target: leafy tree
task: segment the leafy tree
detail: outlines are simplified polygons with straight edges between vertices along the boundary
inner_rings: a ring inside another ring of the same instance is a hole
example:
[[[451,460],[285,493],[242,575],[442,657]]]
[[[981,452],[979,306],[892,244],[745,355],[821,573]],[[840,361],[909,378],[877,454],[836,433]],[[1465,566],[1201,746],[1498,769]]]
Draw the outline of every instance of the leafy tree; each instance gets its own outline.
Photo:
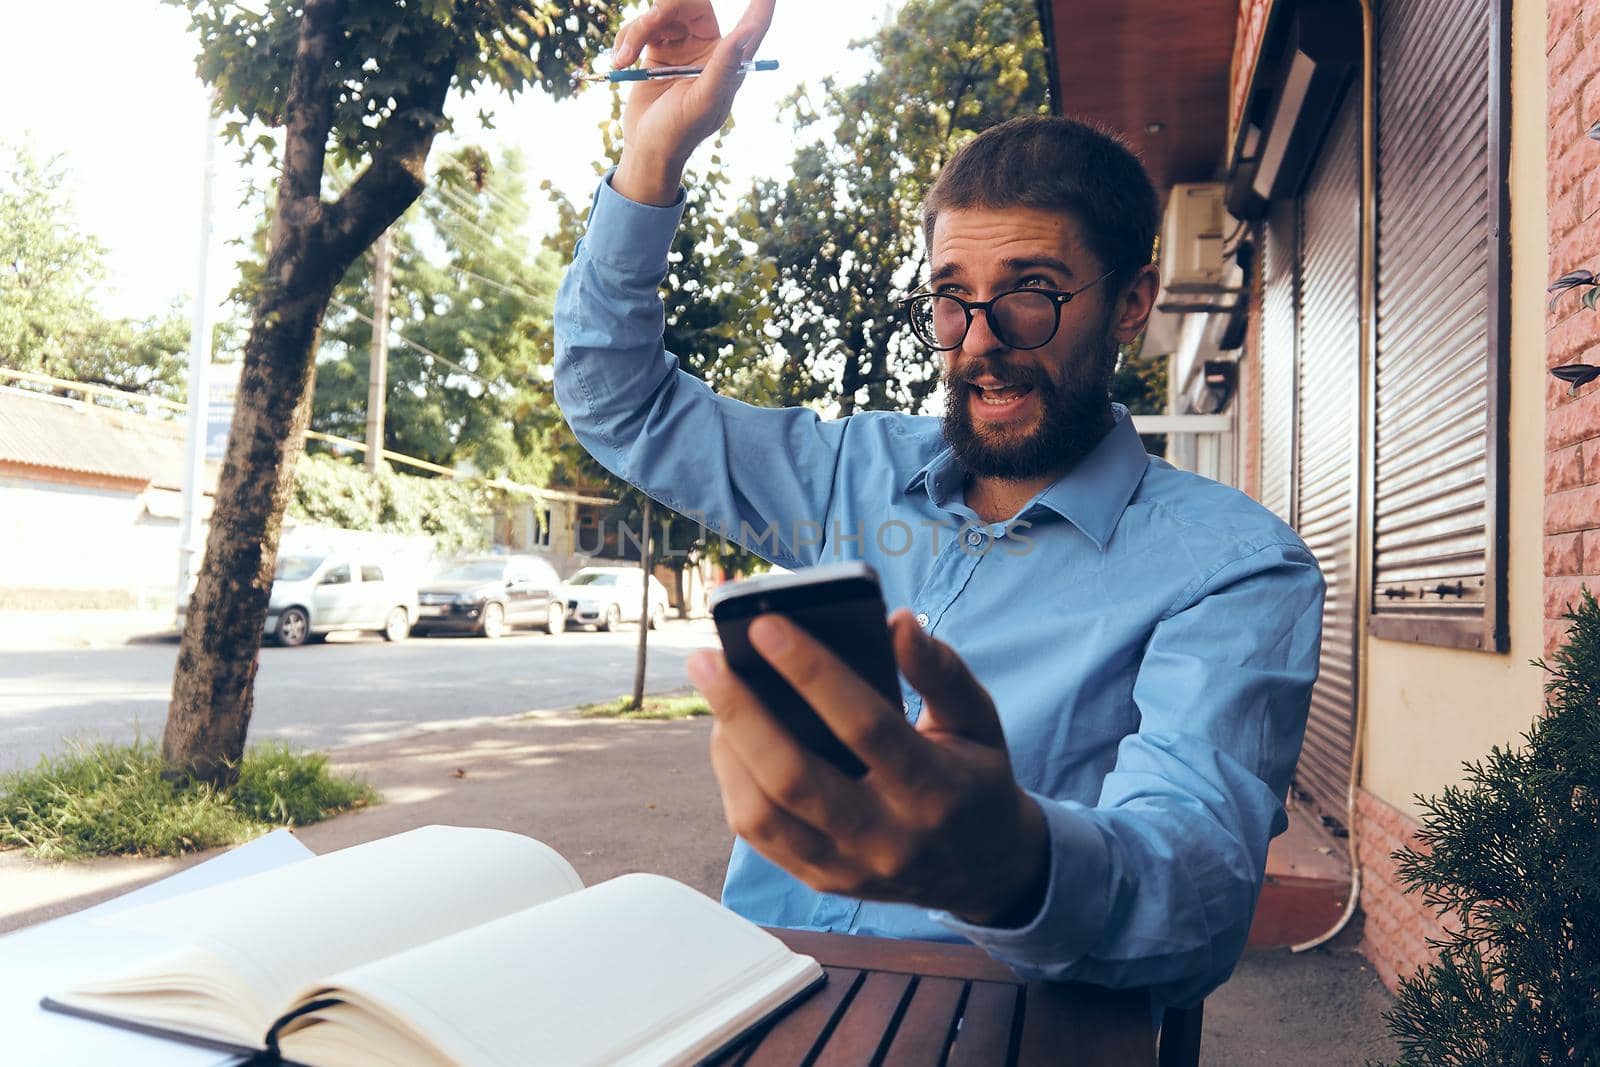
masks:
[[[1581,603],[1564,616],[1573,624],[1554,659],[1546,689],[1546,714],[1533,725],[1520,748],[1493,748],[1485,761],[1466,765],[1464,783],[1427,802],[1418,840],[1426,850],[1395,853],[1402,882],[1450,922],[1433,963],[1402,982],[1388,1022],[1403,1051],[1397,1064],[1524,1065],[1600,1063],[1600,744],[1600,604],[1586,588]]]
[[[925,193],[947,159],[972,135],[1009,118],[1048,111],[1045,57],[1034,7],[991,0],[909,0],[875,36],[856,46],[869,48],[876,66],[859,84],[845,88],[825,80],[816,101],[803,91],[789,102],[797,133],[818,135],[797,150],[789,180],[760,182],[748,202],[743,224],[779,272],[772,302],[773,343],[791,356],[784,400],[788,403],[819,402],[846,415],[861,407],[918,411],[939,382],[939,362],[902,329],[893,301],[916,281],[925,266],[920,209]]]
[[[163,756],[187,774],[225,786],[236,772],[251,715],[262,624],[295,460],[310,418],[314,359],[324,313],[338,283],[362,254],[422,194],[426,162],[451,92],[493,87],[513,92],[534,84],[557,96],[573,90],[572,71],[609,38],[613,12],[608,0],[264,0],[244,6],[229,0],[167,0],[186,8],[199,42],[198,73],[216,91],[219,109],[234,116],[228,131],[241,145],[257,124],[283,129],[283,144],[266,265],[254,302],[227,455],[224,460],[203,568],[188,609],[163,742]],[[323,199],[324,177],[330,161],[359,174],[337,199]]]
[[[41,159],[26,145],[0,149],[6,161],[0,183],[0,366],[183,401],[185,394],[190,325],[180,303],[165,313],[140,320],[108,318],[94,303],[93,290],[104,279],[104,246],[74,226],[72,204],[65,187],[67,173],[58,158]]]
[[[550,336],[554,294],[560,278],[556,255],[533,247],[523,233],[528,216],[521,153],[509,152],[496,167],[481,148],[464,148],[448,156],[436,171],[429,193],[392,228],[391,316],[395,328],[388,359],[385,447],[449,467],[468,462],[481,473],[537,484],[550,475],[542,441],[559,419],[550,390]],[[372,334],[372,255],[354,264],[334,294],[317,371],[311,426],[323,432],[360,439],[364,436]]]

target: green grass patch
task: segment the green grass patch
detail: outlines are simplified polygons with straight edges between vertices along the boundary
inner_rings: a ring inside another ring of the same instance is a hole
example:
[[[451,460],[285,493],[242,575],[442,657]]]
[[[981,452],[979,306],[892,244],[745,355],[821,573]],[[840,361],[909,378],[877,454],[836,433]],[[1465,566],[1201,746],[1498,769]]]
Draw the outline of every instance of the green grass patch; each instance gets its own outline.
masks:
[[[711,709],[699,695],[646,696],[640,709],[631,708],[632,700],[631,696],[622,696],[606,702],[582,705],[577,710],[580,717],[591,718],[603,717],[631,720],[673,720],[709,715]]]
[[[170,856],[247,841],[275,827],[311,824],[341,812],[377,803],[380,798],[368,784],[330,773],[325,754],[295,752],[282,742],[265,743],[246,750],[237,784],[223,793],[198,782],[174,782],[163,776],[166,766],[153,742],[140,739],[131,744],[75,743],[62,755],[44,758],[34,769],[0,777],[0,848],[23,848],[37,858],[55,860],[109,855]]]

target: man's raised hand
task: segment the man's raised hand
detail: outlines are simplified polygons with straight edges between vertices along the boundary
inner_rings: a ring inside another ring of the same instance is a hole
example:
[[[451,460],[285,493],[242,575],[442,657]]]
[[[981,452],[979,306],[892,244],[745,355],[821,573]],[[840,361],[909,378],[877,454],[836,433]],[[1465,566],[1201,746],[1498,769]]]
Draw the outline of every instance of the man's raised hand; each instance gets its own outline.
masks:
[[[612,184],[616,192],[636,201],[664,206],[675,200],[685,166],[694,149],[722,126],[731,111],[733,98],[743,79],[736,68],[753,57],[772,21],[776,0],[751,0],[739,22],[725,34],[720,31],[710,0],[657,0],[643,14],[625,24],[615,41],[613,65],[624,69],[642,58],[646,66],[703,66],[706,73],[694,79],[637,82],[632,88],[623,114],[623,154]]]

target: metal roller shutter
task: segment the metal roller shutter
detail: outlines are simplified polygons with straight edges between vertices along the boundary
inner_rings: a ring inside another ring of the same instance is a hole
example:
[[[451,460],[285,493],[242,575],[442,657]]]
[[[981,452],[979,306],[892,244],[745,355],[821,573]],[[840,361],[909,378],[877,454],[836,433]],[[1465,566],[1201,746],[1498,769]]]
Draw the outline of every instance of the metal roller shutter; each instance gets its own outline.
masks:
[[[1274,205],[1263,240],[1263,289],[1261,323],[1260,369],[1261,392],[1260,501],[1287,521],[1292,520],[1295,441],[1297,257],[1296,214],[1292,202]]]
[[[1296,457],[1295,527],[1319,562],[1326,584],[1319,677],[1314,687],[1305,739],[1295,783],[1321,811],[1343,822],[1354,741],[1355,704],[1358,481],[1360,410],[1360,209],[1361,197],[1360,92],[1347,91],[1299,203],[1302,292],[1299,320]]]
[[[1504,147],[1497,101],[1504,90],[1503,4],[1434,0],[1390,0],[1378,11],[1377,237],[1372,632],[1381,637],[1476,648],[1503,649],[1505,296]]]

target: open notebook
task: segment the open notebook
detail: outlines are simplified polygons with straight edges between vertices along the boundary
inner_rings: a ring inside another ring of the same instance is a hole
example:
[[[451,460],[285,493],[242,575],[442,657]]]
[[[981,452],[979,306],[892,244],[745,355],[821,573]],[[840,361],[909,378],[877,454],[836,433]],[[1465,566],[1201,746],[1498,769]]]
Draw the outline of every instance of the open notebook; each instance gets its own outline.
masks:
[[[397,1065],[688,1064],[713,1054],[825,980],[819,965],[703,895],[668,878],[630,874],[585,889],[571,865],[543,843],[504,831],[432,826],[346,849],[112,915],[100,923],[146,936],[161,948],[134,966],[54,992],[43,1000],[47,1008],[235,1052],[276,1051],[285,1061],[313,1065],[388,1063]]]

